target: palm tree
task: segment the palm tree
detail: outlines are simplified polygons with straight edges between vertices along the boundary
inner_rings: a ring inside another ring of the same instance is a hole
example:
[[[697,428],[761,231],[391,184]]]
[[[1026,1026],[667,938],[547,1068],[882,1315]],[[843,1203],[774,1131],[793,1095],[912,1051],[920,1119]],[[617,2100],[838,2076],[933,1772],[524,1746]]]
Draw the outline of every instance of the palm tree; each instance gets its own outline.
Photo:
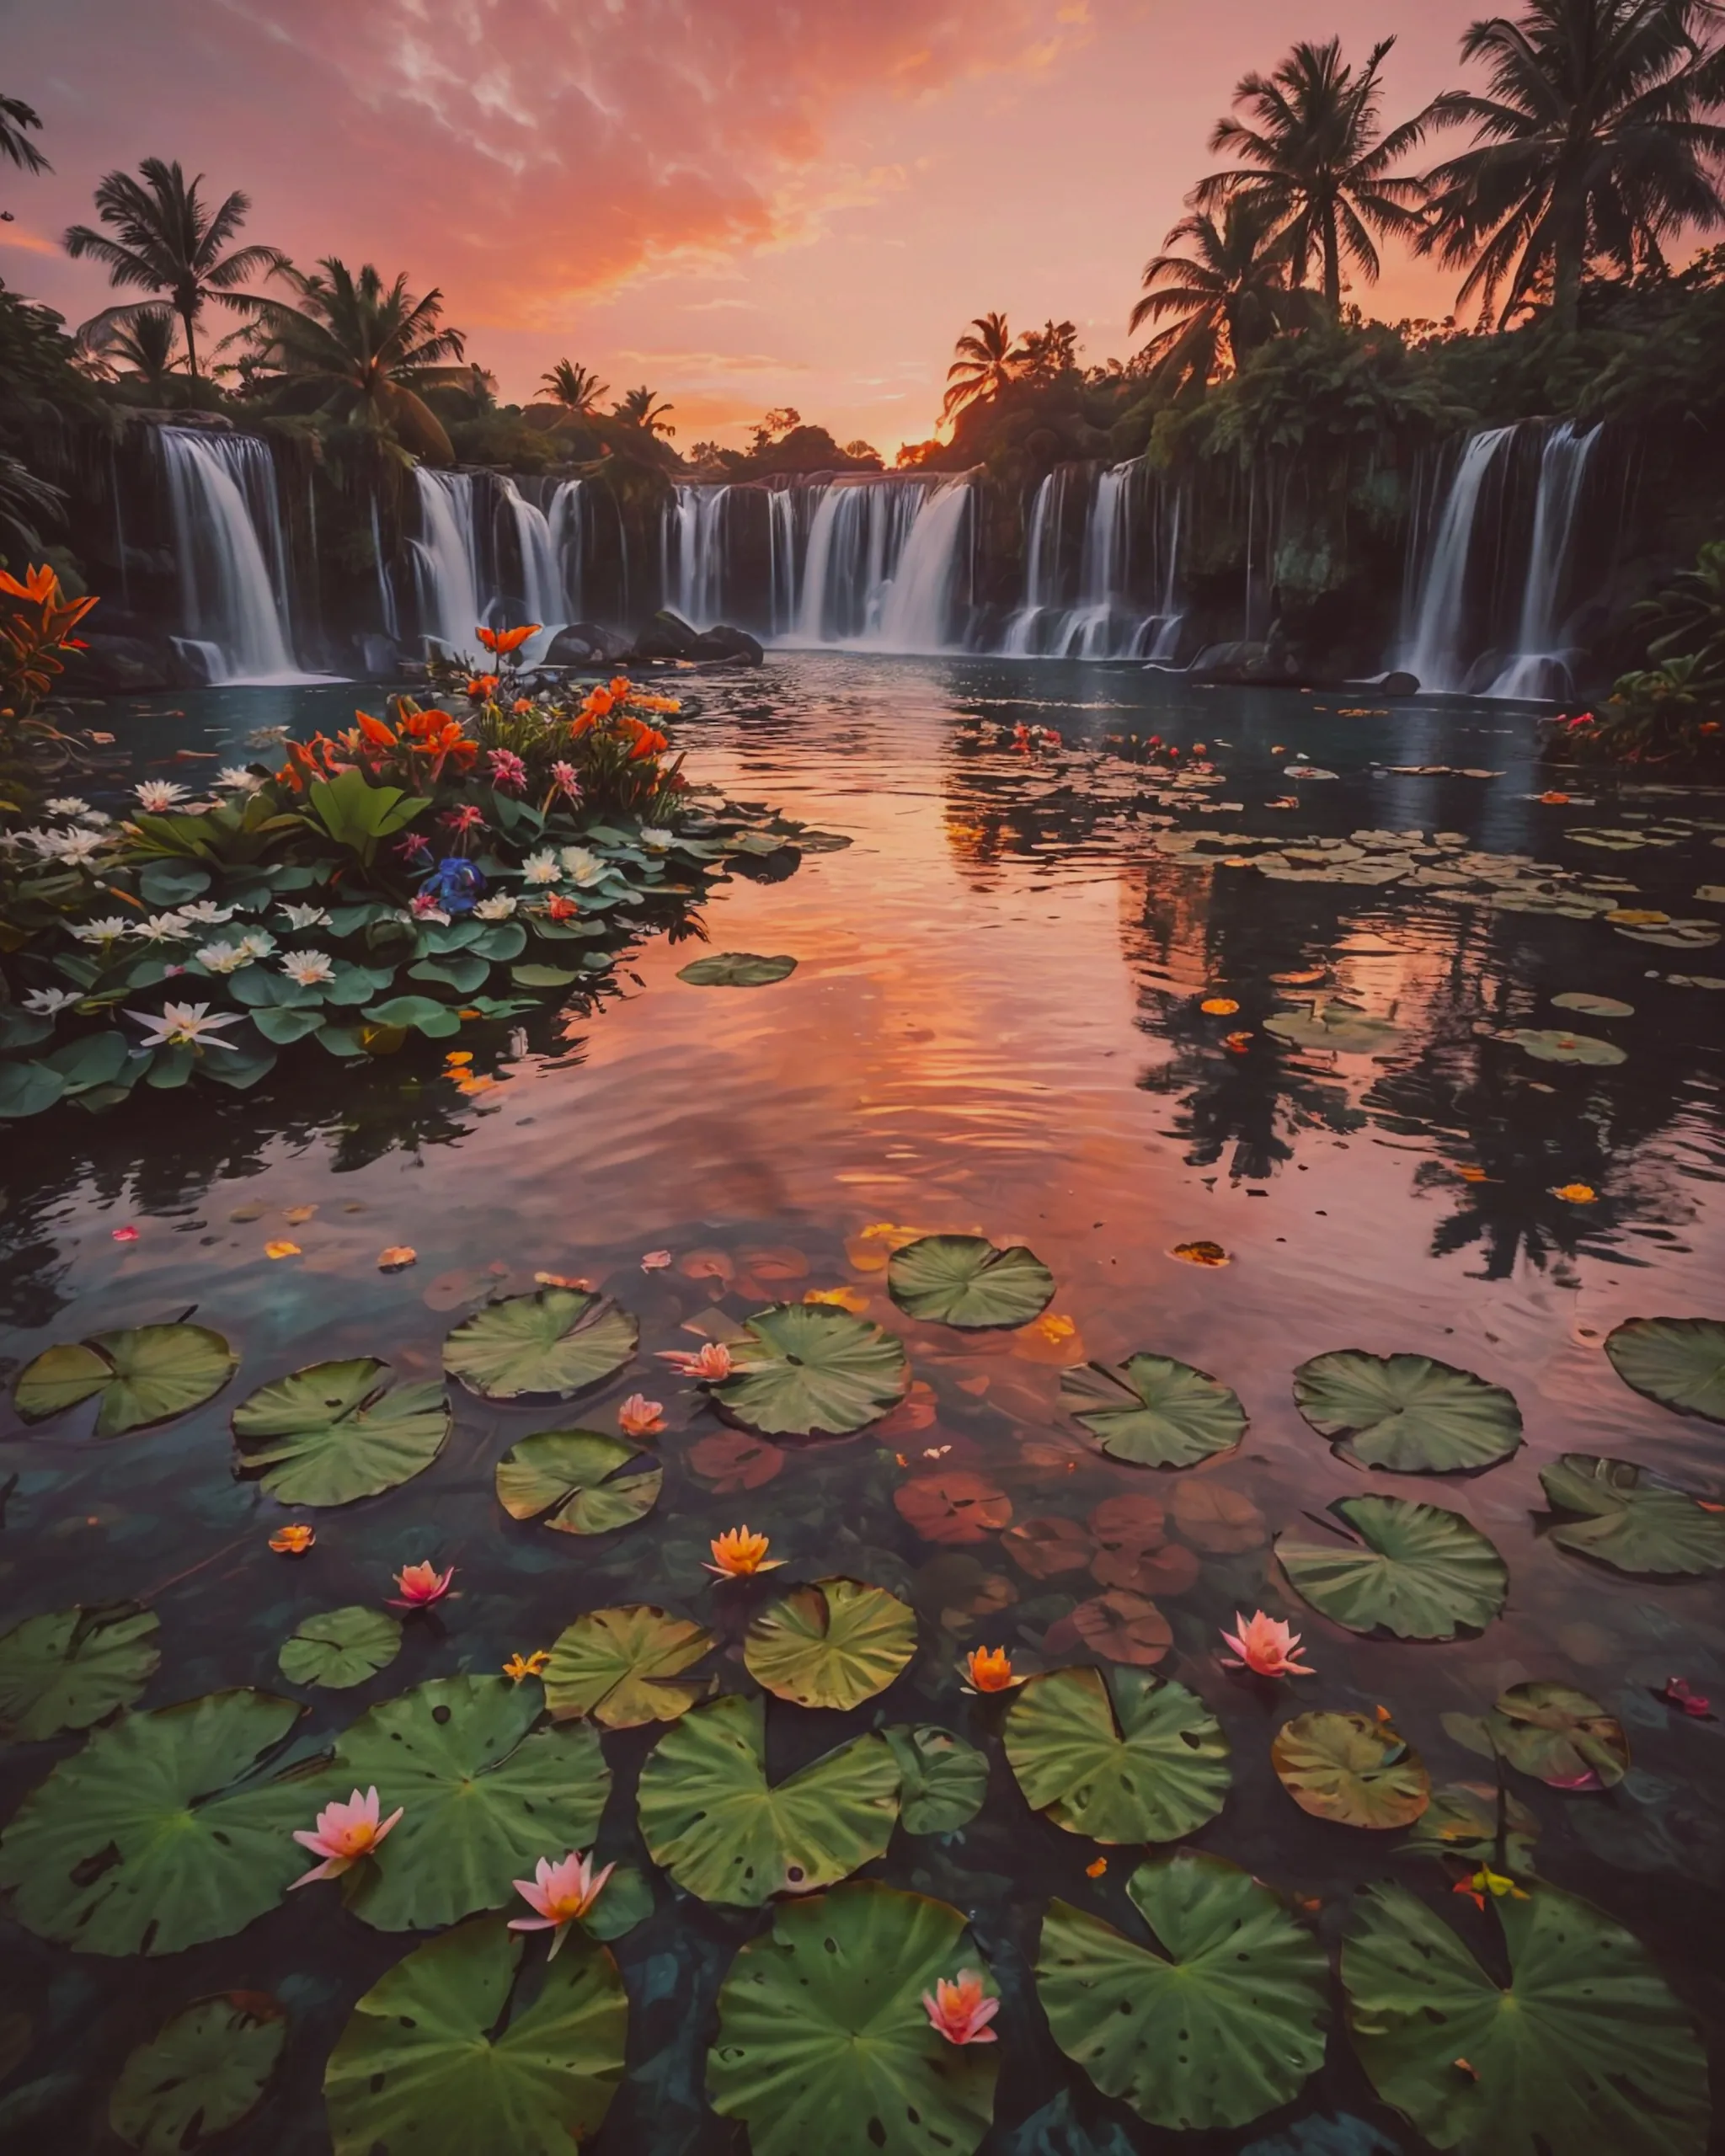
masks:
[[[553,400],[574,415],[590,416],[599,399],[608,393],[609,386],[599,381],[595,371],[564,358],[542,376],[540,395]]]
[[[969,329],[955,342],[953,360],[948,371],[948,385],[942,408],[943,422],[978,400],[996,398],[1022,374],[1025,358],[1023,339],[1015,344],[1005,315],[992,312],[972,320]]]
[[[195,323],[207,301],[243,310],[252,301],[238,289],[255,275],[280,267],[285,259],[277,249],[257,243],[223,254],[251,207],[248,196],[236,189],[212,213],[199,196],[203,174],[186,182],[179,164],[147,157],[139,167],[145,185],[126,173],[110,172],[99,184],[93,195],[100,220],[119,235],[114,238],[81,224],[67,229],[63,243],[74,259],[88,255],[109,266],[110,286],[138,286],[166,297],[184,326],[189,372],[198,375]],[[147,301],[106,311],[116,322],[152,304]]]
[[[628,392],[613,408],[614,418],[652,436],[673,436],[676,430],[667,423],[665,416],[676,408],[673,405],[657,402],[657,392],[644,386]]]
[[[160,398],[169,376],[184,367],[184,355],[177,349],[179,323],[170,308],[159,307],[126,310],[126,320],[116,321],[100,314],[80,328],[77,339],[78,353],[93,371],[109,380],[122,367],[147,387],[152,396]]]
[[[40,130],[43,123],[36,111],[23,100],[0,94],[0,157],[24,171],[36,174],[53,169],[43,153],[27,139],[25,130]]]
[[[1142,296],[1132,309],[1130,327],[1135,333],[1146,322],[1162,323],[1139,355],[1156,378],[1179,388],[1190,381],[1200,385],[1236,367],[1249,352],[1309,315],[1311,296],[1290,289],[1290,242],[1272,232],[1273,217],[1264,206],[1247,196],[1237,196],[1225,204],[1220,221],[1197,211],[1174,227],[1164,238],[1165,249],[1187,243],[1188,253],[1162,253],[1145,265]]]
[[[1474,145],[1426,176],[1431,217],[1421,246],[1452,266],[1471,265],[1458,299],[1479,295],[1484,319],[1503,293],[1500,323],[1547,291],[1557,323],[1574,326],[1583,275],[1589,259],[1605,259],[1625,275],[1662,262],[1661,240],[1683,225],[1710,226],[1725,215],[1714,167],[1725,153],[1725,130],[1706,119],[1725,102],[1725,55],[1702,44],[1703,29],[1716,11],[1702,0],[1530,0],[1519,18],[1476,20],[1462,39],[1462,56],[1487,63],[1490,93],[1450,92],[1429,109],[1434,125],[1473,124]]]
[[[427,388],[474,388],[474,370],[443,362],[461,360],[466,344],[463,332],[441,325],[442,296],[435,288],[417,300],[408,292],[405,272],[387,287],[377,268],[368,263],[355,273],[334,257],[323,259],[310,274],[283,264],[279,273],[297,294],[296,306],[259,296],[252,302],[257,318],[254,338],[263,358],[262,382],[274,376],[294,398],[310,398],[316,408],[394,440],[410,452],[445,464],[453,461],[453,449],[443,425],[418,392]]]
[[[1188,200],[1199,210],[1209,210],[1240,196],[1253,201],[1289,243],[1294,283],[1304,286],[1314,254],[1321,264],[1323,296],[1332,314],[1340,312],[1342,265],[1346,259],[1368,282],[1376,281],[1381,265],[1372,233],[1415,236],[1421,227],[1416,208],[1423,197],[1420,182],[1388,169],[1423,138],[1429,113],[1423,113],[1383,135],[1379,131],[1380,69],[1395,39],[1380,40],[1359,71],[1343,60],[1339,37],[1322,45],[1300,41],[1268,77],[1250,72],[1236,84],[1233,103],[1247,109],[1255,126],[1238,116],[1218,120],[1209,141],[1211,152],[1233,153],[1242,163],[1202,179]]]

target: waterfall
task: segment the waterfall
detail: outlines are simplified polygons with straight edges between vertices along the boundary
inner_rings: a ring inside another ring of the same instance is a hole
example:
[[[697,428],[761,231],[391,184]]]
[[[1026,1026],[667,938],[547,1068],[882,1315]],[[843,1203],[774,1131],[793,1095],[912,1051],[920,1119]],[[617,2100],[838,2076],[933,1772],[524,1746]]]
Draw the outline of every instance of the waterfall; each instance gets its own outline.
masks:
[[[797,491],[788,487],[771,489],[767,496],[771,633],[776,638],[789,633],[797,618],[798,588]]]
[[[521,563],[522,585],[521,595],[527,619],[553,631],[563,623],[565,603],[563,575],[549,521],[544,510],[522,496],[513,478],[500,474],[496,481],[500,492],[499,513],[512,530]]]
[[[399,642],[399,628],[393,591],[385,561],[382,540],[378,499],[374,489],[370,499],[370,523],[382,621],[385,632],[393,642]]]
[[[794,638],[804,644],[823,645],[867,641],[877,644],[888,592],[907,547],[913,528],[935,490],[927,481],[873,478],[836,480],[824,491],[817,505],[809,533]]]
[[[1039,483],[1033,504],[1027,536],[1024,601],[1007,622],[1001,648],[1008,655],[1028,655],[1036,650],[1034,632],[1044,611],[1058,604],[1060,531],[1070,467],[1062,465],[1049,472]]]
[[[1143,644],[1162,627],[1162,617],[1143,616],[1131,606],[1128,591],[1135,513],[1146,476],[1141,459],[1108,467],[1067,464],[1056,467],[1041,483],[1033,499],[1027,541],[1024,600],[1007,622],[1001,648],[1003,654],[1097,659],[1141,654]],[[1066,534],[1074,520],[1074,495],[1083,498],[1076,579],[1068,574]],[[1167,579],[1172,594],[1172,560]]]
[[[1505,426],[1476,434],[1466,442],[1440,510],[1413,606],[1411,625],[1405,636],[1395,665],[1417,677],[1423,691],[1459,691],[1464,687],[1471,656],[1465,648],[1468,573],[1482,499],[1490,475],[1517,430]]]
[[[662,579],[667,606],[699,630],[709,629],[723,618],[724,551],[728,506],[733,489],[728,485],[677,484],[672,503],[667,504],[662,534]]]
[[[578,479],[561,482],[555,487],[547,518],[548,530],[568,619],[577,620],[584,617],[585,522],[584,483]]]
[[[1167,535],[1164,542],[1160,528],[1167,503],[1166,495],[1158,500],[1158,542],[1162,547],[1162,576],[1157,611],[1140,624],[1130,647],[1131,654],[1156,665],[1174,665],[1185,614],[1178,605],[1182,527],[1184,505],[1184,489],[1178,488],[1172,494],[1171,510],[1167,510]]]
[[[418,585],[421,633],[427,638],[453,650],[473,650],[475,628],[482,618],[479,595],[481,579],[473,475],[430,470],[420,464],[414,472],[420,520],[420,535],[411,543]]]
[[[963,540],[969,527],[973,491],[967,479],[961,477],[937,483],[920,501],[898,561],[883,593],[878,627],[869,641],[883,650],[897,653],[934,653],[950,648],[953,611]]]
[[[174,530],[184,640],[200,648],[211,682],[295,682],[318,679],[300,670],[293,656],[286,593],[288,563],[274,464],[265,444],[254,436],[165,426],[156,434]]]
[[[1588,467],[1602,431],[1599,424],[1578,434],[1572,422],[1564,421],[1547,434],[1541,454],[1529,561],[1514,656],[1485,692],[1493,696],[1535,698],[1562,697],[1573,689],[1570,654],[1558,647],[1562,622],[1560,611],[1577,527],[1577,515]]]

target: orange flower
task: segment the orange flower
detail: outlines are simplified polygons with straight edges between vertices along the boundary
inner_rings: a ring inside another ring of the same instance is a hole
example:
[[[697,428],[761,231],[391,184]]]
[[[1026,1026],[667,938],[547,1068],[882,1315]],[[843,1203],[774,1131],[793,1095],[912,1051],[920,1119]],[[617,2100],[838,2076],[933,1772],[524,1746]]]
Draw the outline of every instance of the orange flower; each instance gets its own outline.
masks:
[[[783,1561],[768,1560],[769,1540],[766,1535],[750,1531],[745,1524],[713,1540],[710,1545],[714,1561],[703,1567],[722,1577],[746,1577],[780,1566]]]
[[[1092,1864],[1085,1867],[1086,1876],[1092,1878],[1098,1878],[1105,1875],[1108,1869],[1108,1859],[1104,1856],[1098,1856]]]
[[[991,1649],[983,1646],[970,1651],[964,1665],[968,1680],[963,1689],[984,1695],[1013,1689],[1027,1680],[1013,1673],[1010,1657],[1004,1647]]]
[[[648,1400],[638,1391],[626,1399],[618,1410],[619,1425],[623,1434],[632,1438],[660,1433],[665,1428],[662,1404]]]
[[[488,700],[497,689],[499,677],[495,675],[480,675],[470,677],[466,686],[466,692],[469,698],[479,702]]]
[[[1236,1031],[1224,1036],[1221,1044],[1226,1051],[1237,1054],[1246,1054],[1249,1049],[1253,1036],[1250,1031]]]
[[[574,901],[560,893],[553,893],[549,899],[545,910],[547,916],[553,921],[564,921],[576,916],[580,910]]]
[[[531,713],[535,707],[531,698],[521,697],[516,699],[511,706],[512,713],[518,716]]]
[[[418,1253],[411,1246],[393,1246],[386,1248],[380,1253],[377,1262],[379,1269],[387,1272],[394,1272],[414,1265]]]
[[[541,1676],[550,1659],[549,1651],[538,1650],[524,1656],[519,1653],[513,1654],[502,1667],[503,1673],[517,1684],[528,1678]]]
[[[955,1980],[937,1979],[934,1993],[924,1993],[922,2000],[929,2021],[937,2032],[955,2046],[995,2042],[997,2033],[987,2025],[998,2012],[1000,1999],[985,1995],[982,1974],[980,1971],[960,1969]]]
[[[642,727],[635,737],[634,744],[630,751],[630,760],[638,760],[654,756],[669,747],[668,739],[664,734],[656,730]]]
[[[380,746],[393,748],[399,744],[396,732],[382,721],[362,711],[356,710],[355,716],[359,732],[368,740]]]
[[[1233,1015],[1239,1010],[1237,1001],[1224,996],[1215,996],[1204,1000],[1199,1006],[1205,1015],[1221,1016]]]
[[[315,1540],[314,1529],[307,1524],[294,1523],[280,1529],[269,1538],[269,1547],[276,1553],[299,1556],[302,1555],[313,1545]]]
[[[1574,1204],[1588,1204],[1595,1201],[1597,1193],[1592,1187],[1579,1182],[1573,1182],[1563,1186],[1553,1187],[1551,1194],[1562,1200]]]
[[[590,722],[609,714],[616,700],[611,691],[603,687],[595,687],[585,698],[581,707],[583,715]]]
[[[480,642],[487,649],[501,657],[516,651],[539,631],[542,625],[533,623],[507,630],[493,630],[483,626],[478,627],[476,632]]]
[[[629,697],[633,686],[629,677],[622,675],[612,678],[609,685],[610,694],[616,702]]]

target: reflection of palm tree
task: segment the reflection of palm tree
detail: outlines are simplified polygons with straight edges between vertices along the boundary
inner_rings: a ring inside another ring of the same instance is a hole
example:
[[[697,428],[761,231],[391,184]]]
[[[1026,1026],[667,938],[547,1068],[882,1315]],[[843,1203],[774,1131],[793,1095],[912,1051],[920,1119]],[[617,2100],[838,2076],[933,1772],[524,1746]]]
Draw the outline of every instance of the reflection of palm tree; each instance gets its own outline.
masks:
[[[1358,72],[1343,60],[1339,37],[1320,45],[1301,40],[1268,77],[1250,72],[1236,85],[1235,104],[1247,108],[1255,126],[1239,117],[1221,119],[1212,131],[1209,148],[1239,157],[1242,164],[1201,180],[1189,199],[1201,211],[1242,197],[1256,205],[1287,242],[1295,282],[1304,285],[1314,255],[1321,264],[1322,295],[1332,314],[1340,311],[1342,264],[1348,260],[1368,282],[1376,281],[1381,264],[1372,233],[1411,236],[1419,230],[1420,182],[1391,173],[1390,168],[1423,138],[1428,116],[1423,114],[1383,135],[1379,132],[1380,68],[1395,40],[1381,40]]]
[[[1660,240],[1683,226],[1716,224],[1725,214],[1713,168],[1725,151],[1725,130],[1705,120],[1725,99],[1725,61],[1701,45],[1703,24],[1716,11],[1696,0],[1529,0],[1519,19],[1475,21],[1462,40],[1462,56],[1487,62],[1490,93],[1446,93],[1429,111],[1434,125],[1473,124],[1474,146],[1426,176],[1432,214],[1421,245],[1451,266],[1471,265],[1458,298],[1478,295],[1486,317],[1503,291],[1503,321],[1548,290],[1556,321],[1573,327],[1585,264],[1599,256],[1626,275],[1662,260]]]
[[[541,376],[542,387],[538,394],[560,405],[571,413],[585,416],[590,415],[599,399],[607,394],[609,386],[598,380],[595,372],[565,358]]]
[[[159,296],[158,301],[130,303],[107,310],[108,319],[120,321],[167,300],[184,326],[189,372],[198,375],[195,324],[208,301],[241,310],[255,302],[238,289],[261,271],[282,268],[285,258],[274,248],[255,244],[224,253],[250,208],[249,197],[236,189],[212,212],[200,198],[201,173],[187,184],[180,166],[151,157],[139,167],[145,184],[124,172],[109,173],[99,184],[93,195],[99,218],[117,237],[80,224],[68,228],[63,240],[73,258],[90,257],[108,266],[111,286],[136,286]]]
[[[973,320],[969,329],[955,342],[953,360],[948,369],[942,416],[944,421],[967,406],[981,400],[996,398],[1022,374],[1025,359],[1022,340],[1015,345],[1006,316],[992,312]]]
[[[1290,252],[1285,239],[1273,235],[1269,215],[1258,204],[1240,198],[1225,204],[1220,223],[1202,211],[1190,214],[1168,232],[1164,247],[1188,243],[1187,253],[1165,253],[1150,260],[1143,272],[1144,295],[1131,310],[1130,328],[1135,333],[1146,322],[1162,323],[1139,355],[1157,377],[1178,387],[1191,381],[1200,385],[1236,367],[1248,353],[1300,319],[1306,296],[1289,290]]]
[[[613,408],[613,414],[619,421],[651,436],[673,436],[676,430],[667,423],[665,416],[676,408],[672,405],[658,401],[658,392],[644,386],[628,392]]]

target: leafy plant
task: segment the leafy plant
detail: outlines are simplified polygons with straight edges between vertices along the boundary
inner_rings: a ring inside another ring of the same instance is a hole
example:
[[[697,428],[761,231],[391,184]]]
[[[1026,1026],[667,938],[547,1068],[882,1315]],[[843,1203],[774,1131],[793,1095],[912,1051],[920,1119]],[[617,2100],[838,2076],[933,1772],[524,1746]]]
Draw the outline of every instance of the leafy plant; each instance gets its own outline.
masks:
[[[429,797],[410,796],[395,786],[374,786],[359,771],[350,769],[330,779],[312,779],[307,788],[307,815],[332,841],[355,854],[363,866],[371,866],[382,841],[403,830],[433,804]]]

